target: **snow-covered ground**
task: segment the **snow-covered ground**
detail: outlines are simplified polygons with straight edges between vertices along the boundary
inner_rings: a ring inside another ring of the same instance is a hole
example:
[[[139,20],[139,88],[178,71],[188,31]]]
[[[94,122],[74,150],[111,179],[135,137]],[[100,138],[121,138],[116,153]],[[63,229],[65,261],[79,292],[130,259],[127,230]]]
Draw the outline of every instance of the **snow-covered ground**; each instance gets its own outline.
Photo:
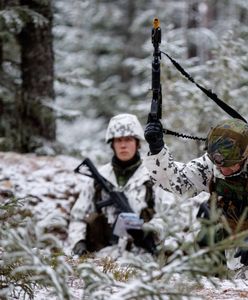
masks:
[[[80,190],[80,176],[73,173],[80,161],[71,157],[63,156],[52,157],[42,156],[38,156],[31,154],[22,155],[8,152],[10,153],[0,153],[0,199],[12,194],[12,193],[18,198],[29,196],[28,200],[33,212],[37,217],[39,221],[38,223],[41,228],[46,228],[50,232],[54,231],[57,235],[58,233],[62,239],[66,239],[70,208],[78,197]]]
[[[15,153],[0,153],[0,200],[9,197],[12,193],[19,197],[32,196],[29,204],[33,211],[37,216],[39,225],[41,230],[45,229],[58,237],[62,241],[66,241],[70,209],[80,193],[80,184],[81,180],[80,175],[75,174],[73,171],[79,164],[80,160],[67,156],[47,157],[37,156],[33,154],[28,154],[24,155]],[[198,296],[208,299],[230,299],[234,300],[243,299],[248,299],[248,284],[245,280],[237,279],[233,281],[216,279],[219,285],[218,289],[207,280],[203,279],[202,283],[203,287],[199,287],[188,281],[188,286],[192,285],[191,292],[194,298]],[[72,278],[70,283],[73,299],[82,299],[83,291],[83,281],[78,279]],[[57,300],[58,298],[50,294],[50,290],[43,289],[35,291],[35,300],[41,300],[46,299]]]

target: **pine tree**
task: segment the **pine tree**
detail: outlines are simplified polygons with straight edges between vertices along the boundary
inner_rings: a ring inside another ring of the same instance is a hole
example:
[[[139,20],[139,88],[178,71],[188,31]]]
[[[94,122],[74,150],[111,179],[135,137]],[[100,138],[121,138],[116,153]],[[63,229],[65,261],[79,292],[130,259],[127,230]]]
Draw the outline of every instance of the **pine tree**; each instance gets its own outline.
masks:
[[[8,299],[12,296],[18,296],[18,298],[23,298],[33,299],[35,290],[44,287],[50,287],[53,292],[58,296],[58,299],[70,299],[70,291],[66,280],[72,271],[70,267],[67,263],[63,254],[60,243],[55,237],[50,234],[39,232],[35,219],[28,205],[29,198],[17,199],[13,197],[1,202],[0,207],[0,292],[1,299]]]
[[[52,27],[52,13],[49,1],[42,1],[39,6],[37,1],[30,2],[14,0],[3,2],[0,16],[1,48],[1,68],[0,73],[2,78],[1,101],[1,116],[0,132],[3,137],[1,149],[28,152],[44,145],[47,141],[53,142],[55,138],[55,118],[51,105],[54,99],[53,82],[53,59],[52,38],[51,33]]]

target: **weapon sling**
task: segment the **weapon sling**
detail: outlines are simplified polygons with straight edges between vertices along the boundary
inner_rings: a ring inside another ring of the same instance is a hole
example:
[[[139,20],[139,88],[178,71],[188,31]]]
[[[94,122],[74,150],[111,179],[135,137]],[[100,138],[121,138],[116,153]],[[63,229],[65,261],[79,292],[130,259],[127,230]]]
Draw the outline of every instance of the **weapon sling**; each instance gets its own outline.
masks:
[[[232,117],[235,118],[239,119],[247,123],[247,121],[235,110],[230,106],[227,104],[222,100],[214,93],[210,90],[208,90],[196,82],[195,81],[190,74],[188,74],[178,62],[165,52],[161,51],[164,55],[166,55],[179,72],[190,81],[193,83],[201,90],[211,99],[219,106],[228,114]]]
[[[150,112],[148,116],[148,121],[155,121],[161,119],[162,111],[162,89],[160,81],[160,67],[161,53],[165,55],[172,63],[180,73],[190,81],[196,85],[202,92],[206,94],[208,98],[212,99],[219,107],[232,117],[239,119],[247,123],[246,119],[239,114],[236,110],[222,100],[214,93],[196,82],[190,74],[186,72],[182,66],[174,59],[170,55],[163,51],[160,51],[159,46],[161,42],[161,32],[160,23],[158,18],[154,18],[153,22],[152,37],[152,43],[154,47],[152,67],[152,89],[153,95],[151,104],[151,108]],[[205,141],[206,139],[180,133],[178,133],[168,129],[163,129],[163,133],[190,139],[199,140]]]

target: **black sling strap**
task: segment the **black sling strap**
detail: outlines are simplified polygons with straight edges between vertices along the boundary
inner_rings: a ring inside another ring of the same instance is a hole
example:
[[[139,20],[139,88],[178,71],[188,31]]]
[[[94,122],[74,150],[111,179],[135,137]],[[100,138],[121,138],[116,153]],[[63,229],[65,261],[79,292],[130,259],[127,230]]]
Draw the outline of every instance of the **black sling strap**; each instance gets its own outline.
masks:
[[[179,72],[190,81],[193,83],[201,90],[211,99],[219,106],[228,114],[232,117],[235,118],[239,119],[247,123],[247,121],[235,110],[230,106],[228,105],[223,101],[214,93],[210,90],[208,90],[199,84],[195,82],[193,78],[185,71],[181,65],[166,53],[162,51],[160,52],[166,55]]]

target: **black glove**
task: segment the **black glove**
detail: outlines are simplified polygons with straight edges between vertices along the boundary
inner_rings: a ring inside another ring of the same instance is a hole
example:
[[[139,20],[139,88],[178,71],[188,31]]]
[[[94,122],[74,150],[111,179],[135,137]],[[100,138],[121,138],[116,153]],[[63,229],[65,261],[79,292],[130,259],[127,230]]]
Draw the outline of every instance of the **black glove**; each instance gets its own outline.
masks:
[[[86,241],[84,240],[79,240],[74,246],[72,250],[73,254],[81,256],[82,255],[86,254],[87,252]]]
[[[164,145],[163,136],[163,129],[162,125],[160,121],[154,121],[152,122],[148,122],[145,129],[144,134],[146,141],[148,142],[151,154],[155,154],[159,153],[162,149]]]
[[[210,216],[211,212],[210,210],[209,201],[207,200],[200,204],[200,206],[196,216],[196,218],[202,218],[200,219],[210,220]]]
[[[146,250],[152,254],[155,254],[156,252],[156,247],[154,235],[152,232],[145,233],[142,229],[128,229],[127,231],[131,236],[133,239],[133,243],[138,247],[142,248]]]
[[[246,266],[248,266],[248,248],[239,248],[237,252],[235,253],[234,258],[241,257],[240,260],[240,262]]]

